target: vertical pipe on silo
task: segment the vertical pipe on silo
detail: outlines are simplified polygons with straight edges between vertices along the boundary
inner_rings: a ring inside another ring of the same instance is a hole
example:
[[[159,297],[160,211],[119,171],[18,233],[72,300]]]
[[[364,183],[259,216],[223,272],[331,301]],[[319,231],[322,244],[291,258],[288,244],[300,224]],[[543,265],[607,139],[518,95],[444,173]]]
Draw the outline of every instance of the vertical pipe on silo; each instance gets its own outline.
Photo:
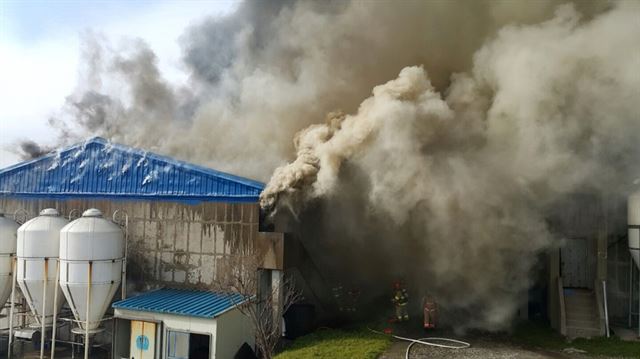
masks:
[[[42,303],[41,334],[40,353],[40,359],[44,359],[44,346],[46,334],[46,326],[45,328],[46,320],[46,299],[48,279],[48,258],[45,257],[43,262],[44,264],[43,292]]]
[[[8,350],[8,358],[12,358],[13,331],[13,326],[15,299],[16,275],[17,257],[13,256],[12,261],[12,280],[11,303],[10,311],[9,326]]]
[[[58,294],[59,278],[60,262],[58,257],[56,260],[56,275],[54,285],[55,290],[54,295],[54,307],[53,318],[52,337],[51,342],[52,340],[51,349],[51,359],[55,358],[56,331],[57,325],[57,314]]]
[[[88,359],[89,347],[89,321],[91,297],[92,272],[92,261],[89,261],[88,279],[86,309],[85,333],[85,346],[84,359]]]
[[[633,274],[634,264],[633,259],[630,255],[629,260],[630,260],[629,265],[629,290],[628,311],[628,328],[632,328],[632,324],[633,292]]]
[[[128,227],[129,217],[126,211],[122,211],[124,214],[124,255],[121,261],[121,300],[126,299],[126,278],[128,246]],[[117,219],[117,214],[121,212],[121,210],[119,209],[113,212],[112,218],[112,222],[122,227],[121,223]]]
[[[127,268],[128,246],[128,225],[129,219],[128,214],[125,213],[125,217],[124,252],[124,258],[122,262],[122,271],[121,288],[122,300],[126,299],[126,276]]]

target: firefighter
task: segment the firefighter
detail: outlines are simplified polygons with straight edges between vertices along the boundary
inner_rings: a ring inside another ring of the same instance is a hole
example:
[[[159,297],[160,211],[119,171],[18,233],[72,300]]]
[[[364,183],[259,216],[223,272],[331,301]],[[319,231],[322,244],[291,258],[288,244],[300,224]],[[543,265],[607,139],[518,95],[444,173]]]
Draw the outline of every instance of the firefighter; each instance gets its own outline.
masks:
[[[408,321],[409,319],[407,308],[408,301],[409,297],[407,291],[402,286],[399,282],[394,282],[394,295],[391,301],[395,306],[396,318],[398,322],[404,321]]]
[[[438,306],[435,300],[430,294],[424,297],[423,303],[424,319],[423,323],[424,329],[435,329],[437,322]]]
[[[338,306],[339,311],[342,312],[345,310],[344,303],[344,290],[343,286],[340,284],[337,286],[332,288],[333,296],[335,301]]]

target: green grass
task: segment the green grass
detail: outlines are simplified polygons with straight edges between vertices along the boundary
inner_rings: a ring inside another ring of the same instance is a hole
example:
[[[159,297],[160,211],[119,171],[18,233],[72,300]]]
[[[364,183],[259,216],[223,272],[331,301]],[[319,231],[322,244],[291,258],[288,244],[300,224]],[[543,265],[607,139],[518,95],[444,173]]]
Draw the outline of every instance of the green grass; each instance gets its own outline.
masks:
[[[636,342],[623,341],[617,337],[612,336],[611,338],[602,337],[590,339],[576,339],[570,342],[543,324],[530,322],[526,322],[517,327],[512,338],[514,342],[524,346],[544,349],[556,351],[560,351],[566,348],[574,348],[586,351],[590,355],[600,355],[613,357],[630,358],[640,358],[640,344]]]
[[[325,329],[320,329],[315,332],[297,339],[293,343],[293,344],[274,358],[279,359],[336,358],[373,359],[378,357],[382,353],[390,346],[391,340],[389,337],[373,333],[364,328],[351,330]]]

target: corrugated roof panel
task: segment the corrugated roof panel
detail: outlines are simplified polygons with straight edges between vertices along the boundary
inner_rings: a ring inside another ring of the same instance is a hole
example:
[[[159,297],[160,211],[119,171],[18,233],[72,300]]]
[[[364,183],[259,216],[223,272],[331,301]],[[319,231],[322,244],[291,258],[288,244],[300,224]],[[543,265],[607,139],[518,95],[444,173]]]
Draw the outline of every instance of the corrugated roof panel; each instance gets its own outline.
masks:
[[[149,292],[117,302],[113,303],[112,307],[118,309],[123,309],[137,311],[153,312],[207,318],[214,318],[233,307],[242,303],[248,298],[236,293],[226,293],[180,289],[169,289],[165,288]]]
[[[111,143],[101,138],[96,137],[80,144],[44,156],[40,158],[0,170],[0,195],[71,197],[95,196],[100,197],[130,197],[150,199],[164,199],[210,201],[214,200],[229,201],[256,202],[264,186],[262,183],[128,147]]]

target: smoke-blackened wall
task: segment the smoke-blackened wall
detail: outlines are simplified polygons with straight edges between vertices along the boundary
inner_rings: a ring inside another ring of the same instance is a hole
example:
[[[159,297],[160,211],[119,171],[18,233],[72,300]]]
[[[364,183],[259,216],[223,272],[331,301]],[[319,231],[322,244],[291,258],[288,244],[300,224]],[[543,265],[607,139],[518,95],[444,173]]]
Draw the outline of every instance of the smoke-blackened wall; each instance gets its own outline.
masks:
[[[5,195],[0,197],[0,209],[8,215],[15,213],[31,218],[36,216],[44,208],[55,208],[66,217],[75,218],[88,208],[99,208],[108,220],[114,215],[124,223],[124,216],[127,216],[127,225],[123,227],[127,237],[127,289],[130,294],[148,291],[163,286],[219,290],[226,284],[231,271],[228,264],[249,262],[262,268],[282,270],[283,266],[282,246],[282,233],[263,233],[258,231],[258,206],[254,203],[230,203],[214,202],[188,203],[161,201],[108,200],[91,198],[51,199],[20,198]]]

